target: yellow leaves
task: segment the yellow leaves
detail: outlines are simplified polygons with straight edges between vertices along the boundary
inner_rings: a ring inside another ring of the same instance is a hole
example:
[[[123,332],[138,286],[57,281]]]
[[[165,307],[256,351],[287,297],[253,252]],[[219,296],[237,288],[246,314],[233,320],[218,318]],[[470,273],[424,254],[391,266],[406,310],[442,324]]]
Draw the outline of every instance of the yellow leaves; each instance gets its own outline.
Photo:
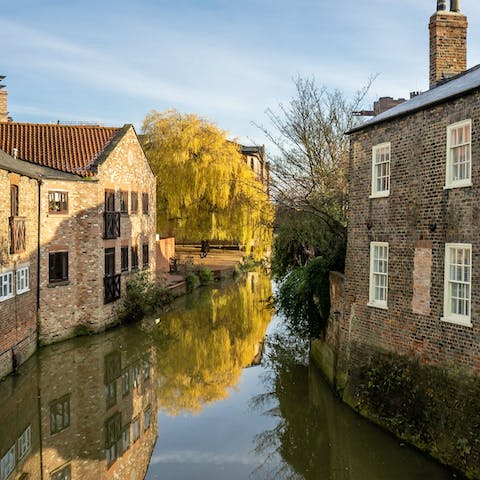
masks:
[[[159,229],[164,233],[173,234],[180,240],[198,241],[205,239],[239,242],[250,248],[252,243],[257,246],[270,243],[271,237],[271,225],[273,218],[273,211],[267,195],[249,167],[244,162],[237,144],[227,141],[226,133],[204,119],[192,114],[181,114],[173,109],[162,113],[153,111],[146,116],[143,126],[144,136],[143,142],[146,154],[157,176],[157,217]]]

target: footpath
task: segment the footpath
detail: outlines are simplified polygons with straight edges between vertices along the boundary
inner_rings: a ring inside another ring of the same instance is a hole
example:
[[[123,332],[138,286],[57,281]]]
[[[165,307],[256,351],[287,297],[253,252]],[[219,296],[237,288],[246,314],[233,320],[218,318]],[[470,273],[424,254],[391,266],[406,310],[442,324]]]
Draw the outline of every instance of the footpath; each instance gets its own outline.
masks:
[[[165,274],[163,279],[166,286],[172,290],[175,294],[180,295],[186,290],[186,283],[185,278],[188,273],[197,270],[202,266],[212,271],[216,280],[232,277],[237,266],[243,262],[244,252],[211,247],[208,255],[204,258],[200,258],[200,247],[186,246],[176,246],[175,254],[177,261],[177,271]]]

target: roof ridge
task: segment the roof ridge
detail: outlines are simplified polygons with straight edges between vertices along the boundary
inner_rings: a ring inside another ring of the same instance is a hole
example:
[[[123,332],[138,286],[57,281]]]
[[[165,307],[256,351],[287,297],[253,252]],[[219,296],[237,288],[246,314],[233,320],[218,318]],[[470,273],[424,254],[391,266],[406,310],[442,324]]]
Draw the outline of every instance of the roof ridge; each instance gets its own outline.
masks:
[[[38,126],[42,126],[60,128],[60,127],[67,128],[89,128],[96,129],[121,130],[124,126],[115,126],[93,125],[71,125],[67,124],[47,123],[23,122],[18,122],[12,121],[14,122],[2,122],[1,125],[21,125]]]

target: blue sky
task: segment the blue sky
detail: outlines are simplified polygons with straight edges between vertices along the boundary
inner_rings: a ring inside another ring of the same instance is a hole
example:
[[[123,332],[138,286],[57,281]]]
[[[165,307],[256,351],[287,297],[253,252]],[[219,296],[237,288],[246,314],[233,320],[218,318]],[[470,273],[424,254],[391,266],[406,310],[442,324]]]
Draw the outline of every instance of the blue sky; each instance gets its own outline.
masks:
[[[365,85],[372,74],[380,74],[370,90],[369,103],[380,96],[408,97],[410,91],[428,89],[428,21],[436,6],[436,0],[244,0],[240,2],[231,0],[138,0],[134,1],[112,0],[18,0],[3,3],[0,21],[0,42],[2,49],[0,73],[5,74],[9,95],[9,109],[14,120],[27,122],[86,121],[110,125],[135,124],[139,129],[146,113],[153,109],[161,111],[172,108],[185,112],[197,113],[211,120],[245,143],[265,143],[263,135],[251,122],[267,124],[266,109],[288,101],[294,91],[292,79],[297,75],[316,78],[319,84],[342,90],[348,95]],[[461,6],[469,21],[468,66],[480,63],[480,1],[462,0]]]

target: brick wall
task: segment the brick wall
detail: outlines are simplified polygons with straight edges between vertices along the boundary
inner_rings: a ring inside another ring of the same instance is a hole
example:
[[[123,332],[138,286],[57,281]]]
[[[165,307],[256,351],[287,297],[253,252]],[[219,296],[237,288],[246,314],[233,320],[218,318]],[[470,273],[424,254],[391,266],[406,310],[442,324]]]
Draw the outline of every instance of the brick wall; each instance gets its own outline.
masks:
[[[7,122],[8,120],[8,94],[6,90],[2,89],[1,91],[0,89],[0,122]]]
[[[341,341],[343,368],[348,368],[348,362],[354,362],[349,349],[353,344],[385,350],[418,358],[429,364],[452,364],[480,374],[480,257],[479,226],[480,210],[478,202],[480,190],[480,93],[474,93],[460,99],[372,127],[353,134],[351,138],[349,219],[345,290],[346,305],[341,327]],[[466,327],[442,321],[444,289],[444,264],[445,246],[447,242],[472,243],[472,302],[471,315],[473,327]],[[446,164],[446,125],[472,118],[472,187],[444,189]],[[388,311],[368,306],[370,241],[384,241],[389,243]],[[391,142],[391,186],[389,198],[370,198],[372,146],[384,142]]]
[[[438,11],[431,17],[429,26],[430,32],[430,87],[432,87],[440,81],[465,71],[467,67],[467,18],[463,14],[449,11]]]
[[[42,186],[41,219],[40,341],[44,344],[62,340],[78,333],[81,326],[84,331],[101,331],[114,322],[120,300],[104,304],[105,248],[115,248],[115,273],[121,274],[121,246],[128,246],[137,245],[139,253],[139,267],[142,268],[142,244],[149,242],[149,271],[155,272],[155,243],[156,225],[155,180],[132,127],[120,141],[104,163],[99,167],[96,179],[85,181],[62,181],[46,180]],[[121,215],[121,235],[117,239],[103,240],[105,190],[115,190],[115,210],[120,211],[120,191],[127,191],[130,195],[132,191],[138,192],[139,204],[138,213],[130,213]],[[68,283],[54,285],[49,282],[48,260],[50,251],[68,250],[69,261]],[[48,191],[68,191],[69,210],[67,214],[48,213]],[[149,193],[149,211],[147,215],[142,213],[142,192]],[[122,296],[125,292],[125,283],[130,273],[126,272],[121,276]]]
[[[36,315],[37,301],[37,244],[38,186],[37,181],[30,178],[13,174],[0,169],[0,204],[2,208],[0,212],[0,273],[14,272],[14,297],[0,302],[0,378],[11,372],[14,364],[19,365],[32,355],[36,347],[37,319]],[[10,254],[10,228],[9,224],[10,210],[10,185],[17,185],[19,202],[18,209],[18,216],[25,219],[25,251]],[[29,266],[29,290],[23,293],[17,294],[15,286],[15,277],[17,268]]]

